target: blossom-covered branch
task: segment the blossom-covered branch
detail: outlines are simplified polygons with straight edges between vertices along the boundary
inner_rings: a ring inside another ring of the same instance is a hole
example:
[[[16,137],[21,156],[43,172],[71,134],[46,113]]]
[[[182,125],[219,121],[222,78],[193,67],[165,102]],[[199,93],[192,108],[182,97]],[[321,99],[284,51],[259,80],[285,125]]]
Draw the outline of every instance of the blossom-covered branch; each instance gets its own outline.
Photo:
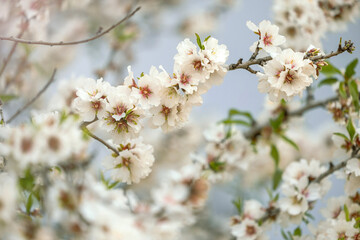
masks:
[[[242,57],[237,63],[231,64],[229,65],[228,70],[230,71],[238,69],[244,69],[254,73],[258,72],[253,70],[249,66],[256,65],[260,65],[262,66],[267,62],[273,59],[271,56],[268,56],[260,58],[256,59],[250,58],[249,61],[243,62],[243,61]],[[350,39],[349,41],[345,41],[344,45],[342,47],[341,40],[338,47],[338,48],[335,52],[333,51],[330,53],[324,55],[312,56],[308,55],[304,56],[304,59],[308,59],[312,61],[316,61],[330,58],[338,55],[344,52],[347,52],[352,53],[355,49],[354,45]],[[257,51],[258,51],[259,47],[256,47]]]
[[[11,41],[19,43],[29,44],[38,45],[59,46],[72,45],[80,44],[92,41],[101,37],[109,32],[115,28],[119,25],[131,18],[136,12],[140,10],[141,7],[137,7],[136,9],[131,12],[126,16],[122,19],[104,31],[102,31],[94,36],[89,38],[77,41],[73,41],[65,42],[62,41],[58,42],[35,41],[18,38],[10,37],[1,37],[0,35],[0,40],[7,41]]]
[[[55,75],[57,70],[55,69],[54,69],[52,74],[49,80],[43,88],[29,101],[22,107],[15,112],[6,122],[7,124],[14,120],[15,118],[31,105],[43,94],[54,80]]]

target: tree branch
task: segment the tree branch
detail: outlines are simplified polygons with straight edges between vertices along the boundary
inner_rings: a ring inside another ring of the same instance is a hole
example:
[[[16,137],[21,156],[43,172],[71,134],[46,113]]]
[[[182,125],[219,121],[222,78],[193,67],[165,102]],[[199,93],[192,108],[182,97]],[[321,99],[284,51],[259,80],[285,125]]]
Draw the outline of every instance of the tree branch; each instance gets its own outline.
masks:
[[[304,114],[306,112],[312,109],[319,107],[323,107],[327,105],[329,103],[337,100],[338,98],[338,96],[334,96],[327,99],[320,101],[316,102],[312,102],[306,105],[299,109],[292,111],[288,112],[287,116],[300,116]],[[256,125],[249,130],[249,131],[244,134],[246,138],[251,139],[255,138],[256,136],[260,134],[262,129],[270,125],[268,120],[265,124],[260,125]]]
[[[109,149],[113,151],[116,155],[117,156],[121,155],[120,154],[118,150],[117,149],[113,147],[105,141],[102,139],[98,137],[89,131],[89,129],[84,125],[81,126],[81,127],[83,131],[91,137],[104,145]]]
[[[331,53],[323,55],[315,56],[304,56],[304,59],[308,59],[312,61],[316,61],[330,58],[340,54],[346,51],[350,53],[354,50],[354,46],[352,42],[350,41],[345,41],[345,43],[343,47],[341,44],[341,39],[337,50],[337,51],[333,52],[333,50]],[[238,61],[238,62],[234,64],[230,64],[228,67],[228,71],[230,71],[238,69],[244,69],[249,71],[249,67],[252,65],[263,65],[267,62],[273,59],[270,55],[266,57],[255,59],[251,59],[254,57],[250,57],[249,61],[242,63],[242,59]],[[254,56],[255,52],[253,55]]]
[[[12,47],[7,57],[5,58],[4,63],[1,68],[0,71],[0,77],[1,77],[5,70],[5,69],[7,66],[14,53],[16,48],[18,44],[18,42],[15,42]],[[24,27],[20,33],[18,34],[17,38],[21,38],[25,31],[26,31],[27,27]]]
[[[104,31],[99,33],[92,37],[83,40],[66,42],[61,41],[59,42],[54,42],[38,41],[34,41],[17,38],[11,37],[0,37],[0,40],[7,41],[11,41],[19,43],[29,44],[40,45],[56,46],[73,45],[80,44],[92,41],[101,37],[109,32],[113,29],[127,20],[133,16],[136,12],[140,10],[141,7],[137,7],[137,8],[122,19],[118,22],[110,27]]]
[[[44,87],[28,102],[22,107],[19,109],[18,109],[16,113],[11,116],[9,120],[6,121],[7,125],[8,124],[13,120],[22,112],[37,100],[46,90],[49,86],[54,80],[55,75],[57,70],[55,68],[54,70],[51,77]]]

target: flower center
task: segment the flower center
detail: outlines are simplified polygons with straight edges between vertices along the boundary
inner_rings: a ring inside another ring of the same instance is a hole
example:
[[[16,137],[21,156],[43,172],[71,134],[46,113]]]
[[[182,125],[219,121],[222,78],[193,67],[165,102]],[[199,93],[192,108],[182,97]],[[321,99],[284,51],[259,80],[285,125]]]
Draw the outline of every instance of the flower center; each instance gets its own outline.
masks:
[[[201,61],[199,60],[197,60],[193,62],[194,69],[198,71],[202,70],[203,67]]]
[[[48,145],[51,150],[56,152],[57,151],[58,151],[60,147],[60,143],[59,139],[55,136],[51,136],[48,140]]]
[[[272,36],[267,34],[266,32],[265,35],[263,39],[264,45],[267,46],[272,45]]]
[[[145,98],[148,98],[152,93],[151,89],[147,86],[143,87],[140,87],[140,91],[141,95]]]
[[[256,232],[256,230],[254,226],[246,226],[246,231],[247,235],[254,235]]]
[[[168,116],[171,112],[171,108],[167,107],[164,105],[162,105],[162,109],[161,112],[167,119]]]
[[[31,138],[23,138],[21,141],[21,149],[23,153],[27,153],[30,152],[33,146],[33,143]]]
[[[188,75],[182,74],[180,78],[180,82],[184,85],[185,85],[189,84],[190,80],[190,76]]]
[[[92,108],[96,110],[97,112],[100,108],[101,110],[101,105],[100,101],[94,101],[96,102],[92,102]]]
[[[288,72],[285,78],[285,83],[291,84],[294,79],[294,75],[290,74],[290,72]]]

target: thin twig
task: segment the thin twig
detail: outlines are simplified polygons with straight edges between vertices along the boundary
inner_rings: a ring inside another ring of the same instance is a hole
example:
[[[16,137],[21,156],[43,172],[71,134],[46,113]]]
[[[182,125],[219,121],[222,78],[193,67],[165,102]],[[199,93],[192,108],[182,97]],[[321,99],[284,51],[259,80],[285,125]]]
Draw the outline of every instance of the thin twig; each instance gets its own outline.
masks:
[[[254,60],[257,56],[259,52],[260,48],[259,46],[260,42],[260,39],[258,42],[255,50],[251,57],[250,56],[249,61]]]
[[[315,179],[310,183],[309,182],[309,186],[311,183],[320,183],[323,179],[327,177],[333,173],[345,167],[346,166],[348,161],[354,158],[360,158],[360,155],[352,155],[352,156],[344,160],[340,163],[334,166],[329,168],[326,172],[323,173]]]
[[[8,124],[13,120],[21,113],[38,99],[46,90],[49,86],[54,80],[55,75],[57,70],[55,68],[54,70],[51,77],[44,87],[28,102],[22,107],[19,109],[18,109],[16,113],[11,116],[9,120],[6,121],[7,125]]]
[[[0,71],[0,77],[1,77],[5,70],[5,69],[10,61],[10,60],[12,57],[18,44],[18,42],[14,42],[14,44],[13,44],[11,49],[7,57],[5,58],[4,63],[1,68]],[[27,28],[24,27],[21,32],[17,35],[17,38],[21,38],[24,33],[25,32]]]
[[[98,137],[89,131],[87,127],[85,126],[82,127],[82,128],[85,132],[87,134],[94,139],[98,141],[104,145],[109,149],[111,150],[118,156],[120,155],[119,151],[115,148],[113,147],[105,141],[102,139]]]
[[[354,50],[353,42],[349,41],[345,41],[345,42],[344,46],[339,45],[337,51],[328,54],[316,56],[305,56],[304,59],[309,59],[312,61],[316,61],[330,58],[340,54],[346,51],[351,52]],[[230,71],[238,69],[244,69],[249,71],[249,67],[252,65],[263,65],[267,62],[273,59],[272,58],[271,56],[266,56],[266,57],[255,59],[250,58],[249,61],[245,62],[246,63],[238,62],[234,64],[230,64],[228,67],[229,72]]]
[[[312,109],[319,107],[323,107],[327,105],[329,103],[337,100],[338,98],[338,96],[334,96],[327,99],[321,101],[315,102],[308,104],[301,108],[293,111],[288,112],[287,116],[289,117],[296,116],[300,116],[304,114],[306,112]],[[249,130],[245,135],[246,138],[251,139],[255,138],[257,135],[261,133],[262,129],[270,125],[268,120],[267,122],[261,125],[256,125]]]
[[[119,21],[115,24],[110,27],[103,32],[99,33],[94,36],[93,37],[82,40],[76,41],[62,42],[64,41],[56,42],[36,41],[29,40],[11,37],[0,37],[0,40],[11,41],[19,43],[29,44],[40,45],[56,46],[73,45],[89,42],[99,38],[106,34],[116,27],[124,22],[133,16],[136,12],[140,10],[141,7],[137,7],[136,9]]]

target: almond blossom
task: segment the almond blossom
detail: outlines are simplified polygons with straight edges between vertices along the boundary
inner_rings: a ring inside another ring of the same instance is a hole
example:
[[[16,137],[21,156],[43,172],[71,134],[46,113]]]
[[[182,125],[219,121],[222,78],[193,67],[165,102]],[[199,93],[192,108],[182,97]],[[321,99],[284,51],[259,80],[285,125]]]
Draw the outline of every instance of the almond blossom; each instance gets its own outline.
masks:
[[[119,155],[114,155],[105,159],[103,163],[105,167],[106,171],[109,171],[112,179],[115,181],[130,183],[137,183],[143,178],[149,175],[152,166],[154,162],[153,151],[152,145],[144,144],[142,138],[138,138],[127,141],[123,141],[118,148]]]
[[[278,102],[282,99],[289,100],[297,95],[302,95],[303,90],[310,86],[313,81],[312,77],[316,76],[315,68],[310,60],[304,59],[304,53],[295,52],[290,49],[286,49],[271,60],[263,67],[265,74],[257,73],[259,80],[258,90],[263,93],[269,93],[269,97],[271,101]]]
[[[275,25],[271,24],[271,22],[266,20],[262,20],[264,21],[260,22],[259,26],[255,25],[253,22],[249,21],[248,20],[246,24],[249,29],[252,30],[255,34],[259,35],[259,44],[258,41],[254,42],[252,46],[250,47],[250,51],[255,52],[257,45],[266,52],[271,54],[279,52],[280,50],[279,46],[285,43],[286,40],[285,37],[279,34],[279,27]]]

